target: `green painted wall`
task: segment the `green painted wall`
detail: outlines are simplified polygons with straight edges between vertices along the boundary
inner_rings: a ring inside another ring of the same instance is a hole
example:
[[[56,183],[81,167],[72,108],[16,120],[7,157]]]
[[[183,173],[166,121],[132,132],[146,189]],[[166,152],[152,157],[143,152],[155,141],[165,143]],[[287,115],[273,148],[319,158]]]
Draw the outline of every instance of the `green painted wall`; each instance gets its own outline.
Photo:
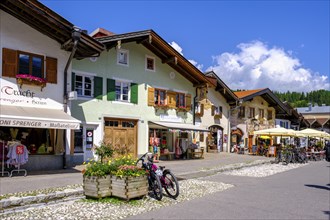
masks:
[[[187,113],[177,113],[177,111],[172,109],[166,111],[162,110],[155,111],[154,107],[147,106],[148,92],[148,87],[151,86],[157,88],[164,88],[172,90],[184,91],[191,94],[192,100],[195,95],[195,89],[190,81],[189,81],[166,64],[162,64],[161,60],[140,44],[132,43],[122,44],[122,49],[129,50],[129,66],[117,65],[117,55],[115,47],[108,51],[103,52],[99,58],[94,63],[90,59],[78,60],[74,60],[72,69],[75,71],[93,75],[103,77],[103,96],[102,100],[92,99],[79,99],[71,102],[72,115],[86,124],[93,123],[97,123],[101,124],[104,116],[135,118],[139,118],[138,129],[138,154],[143,153],[147,150],[148,142],[148,121],[160,121],[159,114],[176,115],[182,117],[182,122],[189,123],[193,122],[191,111]],[[115,79],[131,80],[132,83],[138,83],[138,104],[124,103],[113,101],[107,101],[106,90],[106,78]],[[155,57],[156,61],[156,72],[145,71],[145,59],[146,55]],[[175,78],[171,79],[169,75],[171,72],[175,72]],[[103,132],[103,128],[98,128],[97,132]],[[95,136],[103,137],[103,133]],[[97,143],[101,140],[95,140],[94,143]]]

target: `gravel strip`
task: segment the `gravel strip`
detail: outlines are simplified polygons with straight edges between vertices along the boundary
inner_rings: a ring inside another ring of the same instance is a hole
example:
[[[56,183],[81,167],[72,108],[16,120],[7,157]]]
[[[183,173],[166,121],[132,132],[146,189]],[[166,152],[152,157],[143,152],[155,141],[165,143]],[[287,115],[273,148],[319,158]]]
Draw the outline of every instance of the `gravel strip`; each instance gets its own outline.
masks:
[[[121,219],[129,216],[143,213],[163,207],[172,205],[204,196],[231,188],[233,185],[229,184],[207,181],[192,179],[179,182],[180,190],[180,196],[175,200],[168,197],[164,194],[162,201],[158,201],[148,196],[147,196],[142,199],[129,202],[119,201],[121,202],[101,202],[97,200],[85,200],[72,201],[50,205],[40,208],[31,208],[22,212],[13,213],[0,215],[0,219],[77,219]]]
[[[247,167],[242,168],[240,169],[223,172],[223,174],[230,175],[238,176],[257,177],[264,177],[268,176],[287,171],[288,170],[298,168],[306,165],[308,164],[296,164],[291,163],[287,165],[277,164],[265,164],[257,166]]]

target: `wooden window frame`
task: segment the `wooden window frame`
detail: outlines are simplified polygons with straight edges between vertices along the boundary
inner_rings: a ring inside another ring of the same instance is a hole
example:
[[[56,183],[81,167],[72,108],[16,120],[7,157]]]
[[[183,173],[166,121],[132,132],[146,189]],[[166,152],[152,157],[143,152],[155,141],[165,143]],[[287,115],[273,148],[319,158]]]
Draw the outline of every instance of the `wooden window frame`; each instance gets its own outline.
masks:
[[[246,111],[245,110],[245,106],[240,106],[239,111],[239,117],[241,118],[245,118]]]
[[[167,106],[167,90],[162,89],[154,88],[154,100],[155,106]],[[164,104],[161,104],[161,92],[164,92],[164,101],[163,99]],[[158,91],[157,98],[156,100],[156,94]]]
[[[222,106],[212,106],[212,108],[211,115],[218,119],[222,118]]]
[[[195,106],[195,115],[200,117],[203,116],[204,112],[204,104],[203,104],[199,102],[197,102]]]
[[[150,56],[146,55],[145,62],[145,68],[148,72],[149,71],[155,72],[156,70],[156,62],[155,58]],[[152,69],[149,65],[149,61],[152,61]]]
[[[184,108],[184,110],[187,106],[186,99],[186,94],[182,93],[176,93],[176,107],[179,108]],[[179,105],[181,104],[180,101],[182,97],[184,101],[184,103],[183,103],[184,105]],[[181,97],[179,96],[183,96]]]
[[[32,60],[34,57],[42,59],[41,60],[41,74],[43,76],[39,78],[45,79],[45,71],[44,73],[45,65],[45,57],[41,55],[36,54],[18,50],[17,53],[17,74],[27,74],[33,76],[33,62]],[[21,73],[19,72],[20,66],[20,55],[25,55],[29,56],[29,73]],[[39,77],[38,75],[37,77]]]
[[[255,118],[255,108],[251,107],[249,107],[249,118]]]
[[[130,102],[130,97],[131,99],[130,95],[131,91],[131,83],[127,81],[117,80],[115,80],[115,86],[117,86],[117,83],[120,83],[120,99],[117,99],[117,90],[116,92],[116,96],[115,101],[122,102]],[[127,98],[127,100],[124,100],[123,97],[123,83],[126,83],[128,87]]]
[[[94,96],[94,77],[89,75],[87,75],[76,73],[75,76],[75,82],[74,91],[77,91],[77,95],[78,97],[93,98]],[[91,89],[91,95],[85,95],[85,78],[87,77],[91,78],[91,86],[90,91]],[[83,78],[82,85],[82,94],[79,94],[77,90],[78,89],[77,86],[77,82],[78,82],[76,77],[79,76]]]
[[[40,58],[41,60],[41,73],[42,71],[41,77],[47,83],[57,84],[57,70],[58,66],[57,62],[57,58],[54,58],[28,52],[15,50],[7,48],[2,48],[2,76],[4,77],[17,78],[17,75],[22,74],[24,73],[19,73],[20,62],[19,61],[19,55],[22,54],[29,56],[29,65],[28,63],[29,72],[25,75],[29,75],[33,76],[32,71],[33,64],[32,66],[31,61],[34,57]],[[34,83],[22,82],[22,84],[27,84],[34,85]],[[46,86],[46,84],[42,84],[42,86]]]
[[[264,109],[259,109],[259,117],[260,119],[264,119],[265,113],[264,114]]]
[[[129,50],[124,49],[121,49],[117,50],[117,64],[120,65],[125,66],[129,66]],[[121,62],[120,58],[120,54],[123,53],[126,55],[126,63]]]
[[[273,111],[272,110],[268,110],[267,113],[267,120],[272,120],[273,118]]]

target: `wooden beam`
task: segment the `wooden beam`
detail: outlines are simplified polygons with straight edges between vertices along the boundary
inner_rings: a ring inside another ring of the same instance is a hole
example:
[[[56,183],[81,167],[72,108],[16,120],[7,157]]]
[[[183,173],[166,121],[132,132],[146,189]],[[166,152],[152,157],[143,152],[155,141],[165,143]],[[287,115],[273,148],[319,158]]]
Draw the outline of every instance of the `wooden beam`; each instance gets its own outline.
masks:
[[[169,58],[161,61],[163,62],[161,63],[174,63],[176,66],[178,62],[178,60],[176,56],[173,56]]]
[[[151,35],[147,35],[149,36],[144,38],[140,40],[137,40],[136,43],[138,44],[146,44],[144,43],[151,44],[152,42],[152,36]]]

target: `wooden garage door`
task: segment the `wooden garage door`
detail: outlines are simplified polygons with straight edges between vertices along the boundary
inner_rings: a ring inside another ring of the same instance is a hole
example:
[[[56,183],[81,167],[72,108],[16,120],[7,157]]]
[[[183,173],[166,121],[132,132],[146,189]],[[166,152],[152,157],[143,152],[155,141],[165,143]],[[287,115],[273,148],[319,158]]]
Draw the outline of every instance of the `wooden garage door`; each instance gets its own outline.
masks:
[[[134,155],[132,156],[137,156],[137,120],[119,119],[106,118],[105,120],[104,135],[104,141],[108,143],[110,143],[114,146],[123,148],[127,146],[129,150],[129,154]]]

